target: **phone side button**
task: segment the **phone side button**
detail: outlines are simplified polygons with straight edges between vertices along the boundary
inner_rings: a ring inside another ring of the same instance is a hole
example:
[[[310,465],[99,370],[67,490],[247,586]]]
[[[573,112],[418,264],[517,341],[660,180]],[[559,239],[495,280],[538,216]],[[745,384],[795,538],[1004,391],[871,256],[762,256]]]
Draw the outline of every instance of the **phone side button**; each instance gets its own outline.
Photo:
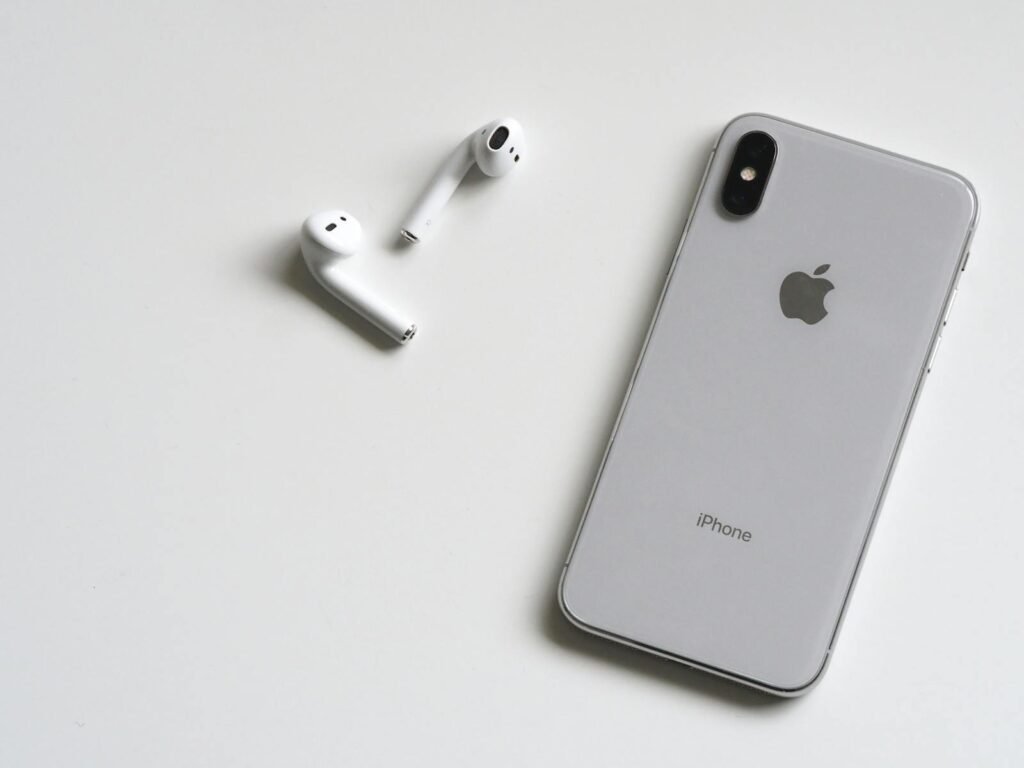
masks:
[[[928,360],[926,373],[930,374],[934,366],[938,351],[941,345],[942,337],[943,336],[939,335],[934,345]]]
[[[958,295],[958,288],[954,288],[954,289],[945,313],[942,324],[943,328],[948,324],[952,311]]]

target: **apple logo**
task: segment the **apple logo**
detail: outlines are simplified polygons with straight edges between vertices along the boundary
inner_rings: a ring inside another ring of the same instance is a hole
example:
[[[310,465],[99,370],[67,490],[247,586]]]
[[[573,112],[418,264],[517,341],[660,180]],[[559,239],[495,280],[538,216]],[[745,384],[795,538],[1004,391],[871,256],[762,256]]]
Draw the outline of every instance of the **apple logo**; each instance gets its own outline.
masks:
[[[798,318],[811,325],[815,324],[822,320],[828,313],[824,305],[825,295],[835,287],[830,281],[822,277],[813,277],[803,272],[793,272],[784,279],[780,287],[779,296],[780,305],[783,313],[787,318]],[[813,271],[814,276],[820,276],[829,269],[830,264],[823,264]]]

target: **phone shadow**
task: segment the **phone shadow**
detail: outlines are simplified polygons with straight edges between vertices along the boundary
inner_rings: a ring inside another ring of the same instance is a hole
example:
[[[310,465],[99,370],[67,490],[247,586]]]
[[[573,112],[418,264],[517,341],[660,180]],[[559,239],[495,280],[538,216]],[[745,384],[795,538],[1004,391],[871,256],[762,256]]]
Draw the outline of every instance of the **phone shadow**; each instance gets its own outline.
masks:
[[[681,688],[691,693],[715,699],[724,704],[756,710],[771,711],[795,705],[798,699],[782,698],[717,677],[709,673],[687,667],[682,664],[647,653],[586,632],[572,625],[562,612],[555,593],[558,581],[557,576],[553,581],[552,595],[542,608],[540,619],[541,630],[547,639],[561,648],[586,655],[651,680]]]

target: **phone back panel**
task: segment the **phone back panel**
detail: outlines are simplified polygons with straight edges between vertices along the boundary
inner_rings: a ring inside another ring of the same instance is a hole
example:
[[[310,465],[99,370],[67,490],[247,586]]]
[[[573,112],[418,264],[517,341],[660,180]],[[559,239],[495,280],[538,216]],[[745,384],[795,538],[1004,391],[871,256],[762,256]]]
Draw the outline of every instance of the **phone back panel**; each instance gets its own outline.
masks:
[[[962,264],[976,217],[976,195],[962,176],[775,118],[747,114],[730,123],[719,138],[564,572],[559,597],[569,619],[585,629],[778,693],[796,695],[814,683],[823,671]],[[770,134],[778,144],[776,161],[759,209],[747,217],[730,216],[718,200],[739,137],[756,129]],[[782,314],[779,287],[791,272],[812,273],[821,266],[833,287],[824,300],[828,315],[814,325]]]

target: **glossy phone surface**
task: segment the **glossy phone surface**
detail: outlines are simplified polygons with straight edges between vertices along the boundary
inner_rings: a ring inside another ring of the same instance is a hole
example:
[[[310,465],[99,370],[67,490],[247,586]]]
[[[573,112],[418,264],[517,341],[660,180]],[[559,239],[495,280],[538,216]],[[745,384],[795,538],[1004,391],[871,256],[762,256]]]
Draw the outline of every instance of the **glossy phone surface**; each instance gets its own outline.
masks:
[[[963,267],[977,215],[977,201],[970,183],[954,173],[772,117],[746,114],[727,124],[715,147],[561,579],[560,601],[569,620],[586,630],[782,695],[799,695],[815,683],[824,671],[880,505]],[[762,132],[775,140],[774,160],[757,209],[744,216],[728,212],[722,193],[741,139]]]

